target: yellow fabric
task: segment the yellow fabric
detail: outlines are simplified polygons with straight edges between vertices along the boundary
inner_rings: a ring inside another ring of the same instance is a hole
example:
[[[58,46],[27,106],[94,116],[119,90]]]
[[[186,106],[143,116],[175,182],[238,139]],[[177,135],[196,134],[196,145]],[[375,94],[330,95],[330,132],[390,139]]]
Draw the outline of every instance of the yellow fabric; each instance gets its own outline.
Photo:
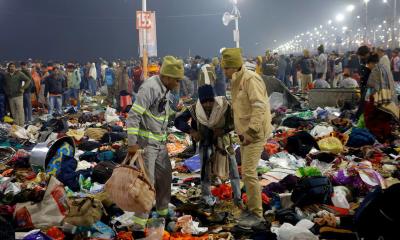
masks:
[[[261,192],[261,187],[258,179],[258,175],[256,170],[259,162],[260,156],[263,150],[264,146],[264,141],[259,142],[255,143],[245,146],[241,146],[242,172],[242,178],[245,186],[248,199],[247,205],[249,210],[253,213],[260,217],[264,216],[263,215],[262,203]]]
[[[14,121],[11,117],[7,116],[6,115],[3,119],[4,122],[7,123],[13,123]]]
[[[330,152],[336,154],[338,154],[344,151],[344,147],[342,143],[338,138],[334,137],[328,137],[323,139],[322,138],[319,142],[318,140],[318,145],[321,151],[325,151]]]
[[[84,130],[75,129],[71,129],[65,134],[68,136],[72,137],[76,140],[79,141],[83,138],[85,134]]]
[[[222,57],[221,64],[223,68],[239,68],[243,65],[243,61],[240,48],[226,48],[222,53]]]
[[[85,133],[85,135],[89,137],[91,139],[93,139],[97,141],[101,140],[101,139],[104,135],[105,133],[106,135],[107,131],[106,129],[98,128],[88,128]]]
[[[262,67],[262,56],[258,56],[257,59],[257,61],[256,70],[255,70],[257,74],[262,75],[263,70]]]
[[[159,69],[157,65],[156,64],[152,64],[148,66],[148,71],[151,72],[158,72]]]
[[[232,106],[234,113],[235,130],[240,135],[247,135],[255,141],[263,141],[270,135],[272,130],[270,106],[264,81],[258,74],[247,69],[243,66],[240,71],[233,74],[231,87],[232,101]]]
[[[165,57],[164,57],[162,66],[160,71],[160,75],[179,79],[183,79],[184,77],[184,68],[182,60],[176,59],[175,57],[171,56],[167,56]]]

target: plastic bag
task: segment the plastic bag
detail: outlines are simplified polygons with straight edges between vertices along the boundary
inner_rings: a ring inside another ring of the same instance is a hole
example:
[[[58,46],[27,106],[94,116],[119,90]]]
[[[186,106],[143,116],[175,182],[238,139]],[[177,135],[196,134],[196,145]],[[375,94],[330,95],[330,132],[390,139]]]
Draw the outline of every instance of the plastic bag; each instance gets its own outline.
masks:
[[[29,138],[27,130],[22,127],[21,127],[17,125],[12,125],[11,130],[11,137],[14,137],[20,139],[29,140]]]
[[[334,137],[326,137],[328,138],[321,139],[318,143],[320,150],[323,151],[332,152],[330,153],[338,154],[344,151],[344,147],[342,143],[338,138]]]
[[[161,218],[156,218],[158,219],[149,219],[147,223],[146,234],[146,238],[141,239],[143,240],[156,240],[163,239],[165,224],[165,219]]]
[[[184,165],[192,172],[200,172],[201,168],[201,163],[199,154],[194,156],[184,161]]]
[[[275,110],[283,106],[284,106],[284,97],[282,93],[276,92],[274,92],[270,95],[269,100],[270,106],[272,110]]]
[[[115,122],[120,121],[120,119],[118,115],[116,113],[116,109],[108,107],[107,108],[105,114],[105,119],[107,123]]]
[[[311,135],[315,138],[317,138],[327,136],[331,134],[334,131],[333,127],[329,126],[321,125],[317,125],[319,126],[316,126],[311,130],[310,135]]]
[[[192,216],[188,215],[186,215],[179,218],[176,224],[176,227],[181,228],[181,232],[184,234],[200,235],[203,234],[208,231],[208,228],[206,227],[199,227],[199,222],[197,222],[193,221]]]
[[[318,240],[319,238],[312,233],[312,232],[300,225],[301,226],[294,226],[288,223],[284,223],[280,228],[275,228],[271,229],[277,236],[277,240],[298,240],[302,239],[313,240]]]
[[[16,210],[14,216],[16,224],[19,227],[24,228],[58,226],[60,226],[67,212],[66,198],[67,198],[64,188],[61,182],[56,179],[55,177],[51,177],[50,181],[44,196],[42,202],[36,204],[32,204],[31,202],[22,203],[16,205]]]
[[[346,209],[350,209],[350,206],[346,198],[346,192],[345,192],[339,188],[334,188],[334,193],[331,199],[335,207],[343,208]]]

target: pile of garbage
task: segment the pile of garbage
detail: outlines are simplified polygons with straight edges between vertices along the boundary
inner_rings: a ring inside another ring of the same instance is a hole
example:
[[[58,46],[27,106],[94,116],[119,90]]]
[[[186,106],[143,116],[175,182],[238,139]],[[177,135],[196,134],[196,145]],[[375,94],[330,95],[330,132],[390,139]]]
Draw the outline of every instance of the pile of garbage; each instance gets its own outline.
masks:
[[[262,188],[262,197],[266,223],[258,229],[241,229],[236,226],[236,221],[242,211],[232,203],[232,189],[227,176],[219,176],[214,179],[212,193],[218,200],[213,207],[201,202],[200,160],[189,136],[171,126],[167,146],[173,168],[172,198],[167,219],[160,218],[154,210],[147,225],[145,239],[357,239],[361,237],[376,239],[380,236],[390,239],[400,221],[400,207],[397,201],[400,197],[400,140],[380,144],[367,129],[356,126],[344,112],[334,108],[330,108],[292,112],[281,107],[275,109],[275,130],[266,143],[257,170]],[[116,110],[103,105],[98,99],[87,99],[80,112],[69,108],[63,117],[55,118],[43,116],[24,128],[6,123],[0,123],[0,239],[116,239],[127,240],[141,238],[132,230],[134,213],[124,211],[111,201],[105,189],[105,184],[116,167],[123,162],[127,155],[127,136],[125,122],[126,114],[117,114]],[[236,146],[237,160],[240,168],[240,147]],[[242,196],[244,203],[248,200],[243,186]]]

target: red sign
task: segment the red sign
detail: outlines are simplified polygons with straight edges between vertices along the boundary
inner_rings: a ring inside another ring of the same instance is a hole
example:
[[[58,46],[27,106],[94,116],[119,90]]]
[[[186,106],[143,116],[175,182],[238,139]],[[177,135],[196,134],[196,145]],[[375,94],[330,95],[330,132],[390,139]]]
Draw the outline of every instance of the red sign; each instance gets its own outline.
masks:
[[[141,29],[150,29],[152,25],[151,16],[151,12],[149,11],[144,12],[142,11],[137,11],[136,18],[136,26],[138,30]]]

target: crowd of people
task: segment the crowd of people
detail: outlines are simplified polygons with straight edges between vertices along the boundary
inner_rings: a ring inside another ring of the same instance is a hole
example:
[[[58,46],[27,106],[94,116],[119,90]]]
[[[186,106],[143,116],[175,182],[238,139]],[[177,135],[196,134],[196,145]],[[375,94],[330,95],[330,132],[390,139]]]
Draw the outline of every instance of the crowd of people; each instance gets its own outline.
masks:
[[[258,74],[262,74],[266,76],[273,76],[279,79],[290,89],[298,89],[304,92],[313,88],[343,88],[352,89],[359,88],[359,82],[361,77],[360,68],[362,64],[359,59],[358,53],[354,51],[349,51],[345,53],[340,53],[333,51],[329,53],[325,52],[323,44],[316,49],[316,54],[312,55],[309,49],[304,49],[302,56],[290,54],[289,56],[279,55],[268,50],[266,51],[265,56],[259,56],[255,59],[249,58],[247,61],[256,66],[255,70]],[[399,55],[400,49],[386,49],[379,47],[371,47],[370,52],[379,56],[379,64],[383,64],[391,74],[396,82],[400,82],[400,73],[399,69],[400,63],[400,59]]]

